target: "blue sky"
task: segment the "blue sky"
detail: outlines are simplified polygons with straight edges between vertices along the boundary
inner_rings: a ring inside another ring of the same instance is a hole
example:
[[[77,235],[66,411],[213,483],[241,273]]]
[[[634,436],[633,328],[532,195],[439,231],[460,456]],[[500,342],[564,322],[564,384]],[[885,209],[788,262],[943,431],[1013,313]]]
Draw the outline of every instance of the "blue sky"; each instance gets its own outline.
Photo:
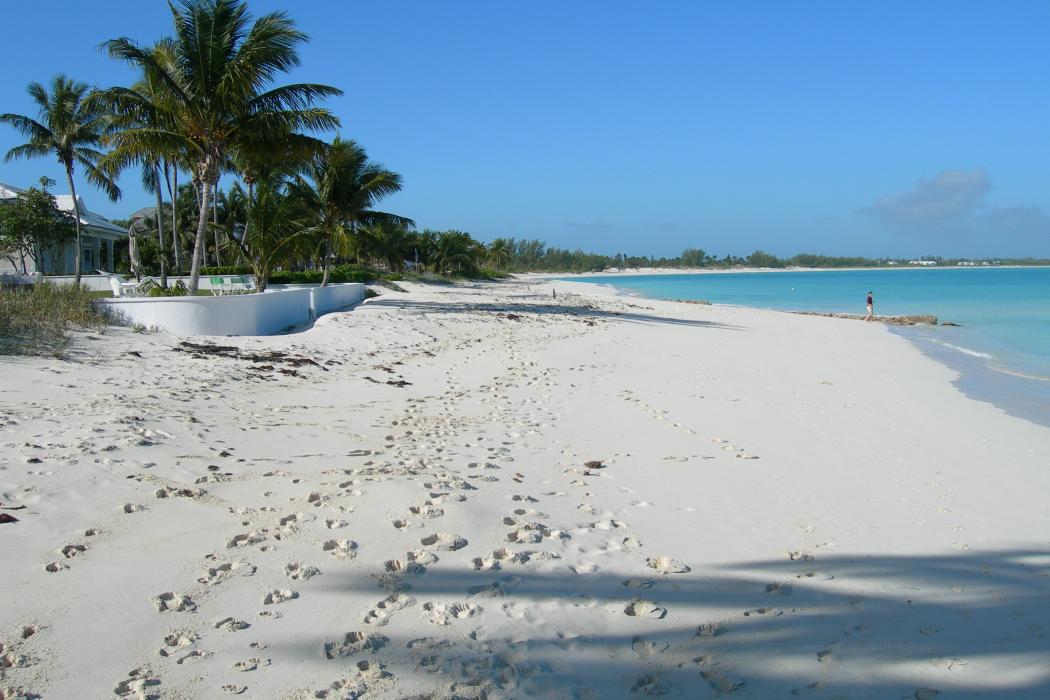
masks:
[[[877,255],[1050,255],[1050,46],[1050,2],[764,2],[380,2],[254,0],[253,13],[285,8],[312,38],[292,79],[325,82],[347,91],[330,105],[343,121],[342,134],[364,143],[371,156],[403,174],[406,188],[383,208],[412,217],[423,227],[465,229],[485,241],[500,235],[543,239],[553,245],[612,253],[672,255],[691,245],[722,255],[762,249],[784,255],[799,252]],[[107,0],[103,5],[53,0],[5,7],[5,69],[0,75],[1,111],[32,112],[24,84],[62,72],[98,86],[128,83],[130,71],[98,53],[99,42],[123,34],[145,42],[161,37],[171,25],[167,5],[159,0]],[[84,183],[77,184],[91,208],[114,218],[150,203],[130,171],[121,181],[126,196],[114,205]],[[53,161],[0,164],[0,181],[25,187],[44,173],[61,182],[61,171]],[[0,151],[21,142],[10,128],[0,125]]]

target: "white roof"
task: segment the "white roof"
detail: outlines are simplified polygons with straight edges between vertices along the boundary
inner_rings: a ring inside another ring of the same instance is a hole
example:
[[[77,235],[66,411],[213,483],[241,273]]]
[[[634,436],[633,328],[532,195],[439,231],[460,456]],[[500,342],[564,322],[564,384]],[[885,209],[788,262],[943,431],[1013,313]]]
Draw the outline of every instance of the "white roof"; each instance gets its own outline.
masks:
[[[98,214],[88,210],[82,197],[78,196],[80,220],[81,225],[91,226],[115,233],[127,235],[126,231]],[[74,209],[72,196],[67,194],[55,195],[56,205],[60,210],[72,213]],[[11,199],[16,197],[23,189],[0,183],[0,199]]]

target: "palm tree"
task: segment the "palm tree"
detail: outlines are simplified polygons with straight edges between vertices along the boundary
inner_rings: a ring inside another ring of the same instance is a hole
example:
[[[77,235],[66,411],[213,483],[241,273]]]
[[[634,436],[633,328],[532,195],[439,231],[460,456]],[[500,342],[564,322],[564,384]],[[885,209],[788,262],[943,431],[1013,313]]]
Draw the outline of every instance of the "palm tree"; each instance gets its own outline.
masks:
[[[235,183],[230,194],[237,193],[236,198],[246,205],[245,227],[240,236],[231,236],[239,243],[247,261],[253,272],[257,289],[265,291],[270,276],[275,267],[298,258],[307,253],[306,249],[309,245],[309,226],[312,222],[312,212],[305,207],[300,199],[289,195],[286,181],[279,176],[268,174],[257,179],[251,195],[252,202],[246,201],[248,195]]]
[[[250,246],[252,221],[251,208],[255,201],[254,188],[257,182],[279,178],[290,173],[301,172],[314,157],[323,152],[328,145],[319,139],[298,133],[265,128],[256,133],[245,136],[236,146],[231,158],[231,167],[240,177],[247,189],[246,193],[236,186],[229,192],[243,209],[243,216],[239,219],[244,222],[244,229],[240,239],[235,239],[245,256],[250,256],[245,241]]]
[[[436,272],[447,274],[457,273],[462,274],[475,274],[478,270],[478,264],[483,247],[467,233],[455,230],[449,230],[439,234],[434,262]]]
[[[511,249],[507,240],[502,238],[496,238],[489,244],[487,252],[487,257],[490,264],[497,270],[501,270],[511,261]]]
[[[316,106],[317,101],[343,93],[334,87],[309,83],[270,87],[275,78],[300,64],[297,47],[308,39],[284,12],[272,12],[253,21],[243,0],[185,0],[179,5],[170,4],[174,26],[169,60],[125,37],[111,40],[102,45],[111,56],[126,61],[157,77],[171,97],[165,108],[171,120],[162,128],[136,127],[117,133],[114,143],[128,155],[185,152],[191,158],[193,179],[200,185],[201,199],[190,273],[190,292],[196,293],[214,183],[238,146],[266,129],[287,132],[335,129],[339,120],[327,110]]]
[[[33,82],[27,86],[27,92],[38,106],[39,120],[16,114],[0,114],[0,122],[9,124],[29,140],[9,150],[5,157],[5,162],[18,158],[55,156],[64,169],[74,205],[74,219],[76,238],[75,275],[77,285],[81,280],[81,225],[78,199],[73,178],[77,164],[83,169],[88,181],[105,191],[113,202],[120,198],[120,191],[110,175],[98,165],[103,155],[97,148],[101,145],[106,125],[106,114],[101,105],[88,98],[88,86],[62,75],[54,76],[49,90],[39,83]]]
[[[112,113],[109,130],[117,135],[122,131],[135,128],[160,129],[171,127],[172,114],[167,104],[170,99],[170,94],[158,73],[145,66],[139,81],[130,88],[113,88],[95,93],[94,98],[106,105]],[[178,158],[180,154],[176,151],[146,153],[136,149],[129,149],[125,143],[109,152],[101,163],[115,174],[132,163],[139,163],[142,168],[142,184],[146,191],[155,194],[158,214],[156,218],[160,255],[161,287],[167,287],[167,253],[164,234],[163,197],[162,183],[170,160]],[[154,63],[171,62],[171,40],[162,40],[149,49],[154,58]],[[174,224],[171,228],[173,243],[176,237]]]
[[[374,259],[382,260],[390,271],[397,272],[404,270],[406,259],[413,257],[414,251],[415,236],[407,227],[393,224],[388,222],[381,222],[363,226],[357,230],[362,243],[363,250]]]
[[[333,257],[346,250],[359,225],[386,223],[397,226],[414,227],[412,219],[371,209],[382,199],[401,190],[402,184],[400,175],[369,159],[364,149],[354,141],[336,137],[330,145],[310,160],[304,171],[307,177],[297,176],[292,179],[291,189],[315,214],[317,222],[313,228],[316,239],[321,245],[324,255],[322,286],[327,286]]]

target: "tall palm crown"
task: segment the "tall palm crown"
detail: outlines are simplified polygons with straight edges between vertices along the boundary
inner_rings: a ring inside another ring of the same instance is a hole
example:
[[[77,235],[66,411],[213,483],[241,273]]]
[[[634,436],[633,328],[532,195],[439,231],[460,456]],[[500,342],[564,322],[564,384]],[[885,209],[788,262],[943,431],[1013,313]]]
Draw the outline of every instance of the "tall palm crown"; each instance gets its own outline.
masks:
[[[315,231],[325,247],[325,256],[323,284],[327,284],[332,257],[338,251],[345,248],[358,225],[387,223],[391,225],[413,227],[412,219],[372,209],[379,201],[401,190],[402,182],[400,175],[369,159],[365,150],[353,140],[346,140],[336,137],[330,145],[311,159],[304,169],[306,177],[298,176],[292,179],[291,190],[314,212],[317,219]]]
[[[117,88],[96,92],[92,98],[106,105],[112,112],[109,125],[110,139],[130,129],[161,129],[173,127],[170,94],[158,72],[150,66],[144,66],[138,81],[129,88]],[[169,149],[148,152],[132,147],[125,141],[102,159],[101,165],[114,174],[133,163],[142,165],[142,183],[145,190],[156,195],[158,215],[155,220],[161,252],[159,258],[162,287],[167,287],[166,252],[163,217],[158,214],[163,211],[162,190],[162,169],[186,156],[173,144]],[[153,54],[153,65],[171,61],[171,40],[164,40],[147,49]]]
[[[512,255],[509,243],[506,239],[500,238],[496,238],[488,245],[487,256],[489,261],[497,270],[501,270],[510,262]]]
[[[126,129],[114,138],[115,147],[131,159],[137,153],[160,153],[176,150],[188,153],[192,162],[194,178],[201,188],[201,205],[191,269],[190,289],[196,290],[212,185],[229,159],[243,149],[250,149],[261,132],[289,133],[337,128],[339,120],[328,110],[317,106],[318,100],[342,94],[338,89],[323,85],[304,83],[270,87],[276,78],[299,64],[297,47],[308,39],[284,12],[274,12],[253,20],[242,0],[185,0],[171,6],[174,29],[169,56],[161,56],[126,37],[111,40],[102,45],[110,55],[138,66],[146,73],[156,76],[170,96],[165,105],[167,124]],[[124,101],[123,108],[134,108],[135,96],[116,89],[108,92]]]
[[[88,86],[62,75],[53,78],[50,90],[36,81],[27,85],[27,92],[38,107],[39,119],[10,113],[0,114],[0,121],[12,126],[28,139],[26,143],[10,149],[5,156],[5,162],[18,158],[55,156],[64,169],[76,211],[74,218],[76,233],[75,275],[78,285],[81,277],[81,238],[79,208],[73,177],[74,169],[79,165],[83,170],[89,182],[103,189],[114,202],[120,197],[120,191],[112,179],[98,164],[104,154],[99,150],[106,127],[106,114],[101,105],[88,97]]]

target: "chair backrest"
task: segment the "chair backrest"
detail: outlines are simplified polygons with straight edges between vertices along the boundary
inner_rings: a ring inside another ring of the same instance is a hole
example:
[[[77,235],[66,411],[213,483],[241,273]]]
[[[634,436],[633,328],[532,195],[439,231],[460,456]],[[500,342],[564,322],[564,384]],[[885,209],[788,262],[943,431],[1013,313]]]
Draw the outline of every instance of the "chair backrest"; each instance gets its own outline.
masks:
[[[210,282],[213,287],[217,286],[220,287],[224,284],[224,278],[216,276],[210,277]]]
[[[118,298],[122,296],[122,289],[120,281],[117,277],[111,276],[108,281],[114,296]]]

